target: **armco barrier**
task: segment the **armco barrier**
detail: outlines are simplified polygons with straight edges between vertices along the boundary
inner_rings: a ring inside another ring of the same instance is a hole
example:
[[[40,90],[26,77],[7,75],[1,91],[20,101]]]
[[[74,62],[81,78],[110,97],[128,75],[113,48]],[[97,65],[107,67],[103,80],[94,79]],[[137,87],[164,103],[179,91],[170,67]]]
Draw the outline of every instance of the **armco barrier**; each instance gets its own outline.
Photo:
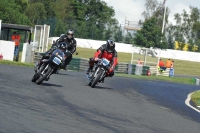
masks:
[[[150,66],[150,70],[152,75],[163,76],[169,76],[170,68],[166,68],[166,70],[161,72],[159,68],[156,66]]]
[[[133,64],[132,67],[132,74],[137,75],[147,75],[148,70],[150,70],[150,66],[141,65],[137,65]]]
[[[68,65],[67,69],[71,70],[75,70],[80,71],[80,65],[81,59],[79,58],[73,58],[69,65]]]
[[[118,63],[118,65],[114,68],[116,69],[114,69],[116,73],[126,73],[127,75],[128,71],[128,63]]]
[[[170,68],[166,68],[166,70],[162,72],[158,71],[157,76],[169,76],[169,74]]]
[[[89,65],[88,63],[88,59],[80,58],[73,58],[67,68],[68,70],[81,71],[85,71],[87,70]],[[118,63],[118,64],[114,69],[116,73],[132,74],[135,74],[135,70],[136,66],[135,64],[122,63]],[[39,53],[35,53],[34,56],[34,63],[39,61],[41,59],[41,55]],[[142,66],[142,71],[141,75],[146,75],[147,71],[149,70],[149,66]]]

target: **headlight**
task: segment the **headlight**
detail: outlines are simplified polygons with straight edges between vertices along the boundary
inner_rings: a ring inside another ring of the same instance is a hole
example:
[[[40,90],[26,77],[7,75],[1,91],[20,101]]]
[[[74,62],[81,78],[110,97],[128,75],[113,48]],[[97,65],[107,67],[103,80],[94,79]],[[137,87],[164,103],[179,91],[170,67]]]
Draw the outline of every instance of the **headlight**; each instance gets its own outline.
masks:
[[[57,55],[62,61],[63,57],[59,55]]]

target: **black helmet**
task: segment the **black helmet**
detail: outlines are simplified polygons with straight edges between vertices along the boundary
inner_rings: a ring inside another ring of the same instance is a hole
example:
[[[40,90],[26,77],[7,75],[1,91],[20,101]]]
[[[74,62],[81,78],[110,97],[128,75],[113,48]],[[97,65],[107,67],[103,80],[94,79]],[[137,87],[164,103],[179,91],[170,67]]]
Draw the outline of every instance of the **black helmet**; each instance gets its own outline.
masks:
[[[65,35],[65,34],[61,34],[60,37],[66,36]]]
[[[67,37],[68,39],[72,39],[74,34],[74,31],[70,29],[67,31]]]
[[[109,39],[108,41],[107,39],[106,46],[108,52],[113,52],[115,48],[115,42],[113,40]]]
[[[67,44],[64,42],[60,42],[58,46],[58,48],[62,49],[60,50],[66,51],[67,47]]]

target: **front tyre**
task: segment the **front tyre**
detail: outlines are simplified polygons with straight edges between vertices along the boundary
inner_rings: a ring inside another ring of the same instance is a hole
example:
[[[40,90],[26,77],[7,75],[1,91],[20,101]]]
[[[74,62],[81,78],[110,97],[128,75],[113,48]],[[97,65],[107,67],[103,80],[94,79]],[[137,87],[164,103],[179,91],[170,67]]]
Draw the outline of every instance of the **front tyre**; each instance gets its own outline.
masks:
[[[36,84],[40,85],[46,78],[52,71],[52,69],[49,65],[49,67],[45,74],[44,75],[40,75],[40,77],[36,82]]]
[[[39,77],[38,73],[35,73],[37,74],[33,74],[35,75],[33,76],[31,81],[33,82],[37,82],[36,81]]]
[[[103,73],[103,70],[101,69],[100,68],[97,74],[94,78],[92,84],[91,82],[91,87],[94,88],[97,83],[100,79]]]
[[[41,71],[44,69],[44,64],[42,64],[40,68],[34,75],[35,76],[33,76],[31,81],[34,82],[36,82],[40,76]],[[38,67],[38,66],[37,65],[37,67]]]
[[[92,84],[91,80],[88,84],[90,87]]]

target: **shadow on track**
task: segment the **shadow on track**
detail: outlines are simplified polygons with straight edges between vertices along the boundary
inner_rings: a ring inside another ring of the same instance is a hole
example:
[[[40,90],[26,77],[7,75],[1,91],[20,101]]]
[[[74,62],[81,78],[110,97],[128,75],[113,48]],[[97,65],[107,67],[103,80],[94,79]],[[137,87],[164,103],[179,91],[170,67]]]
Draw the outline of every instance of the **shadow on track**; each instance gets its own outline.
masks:
[[[55,75],[63,75],[74,76],[74,75],[69,74],[65,73],[58,73]]]
[[[97,86],[96,85],[94,89],[107,89],[112,90],[114,88],[105,87]]]
[[[106,87],[98,86],[98,85],[93,88],[94,89],[106,89],[113,90],[113,88]],[[87,86],[91,88],[89,85],[85,85]]]
[[[57,85],[49,83],[43,83],[40,85],[45,86],[51,86],[58,87],[62,87],[64,86],[58,85]]]

